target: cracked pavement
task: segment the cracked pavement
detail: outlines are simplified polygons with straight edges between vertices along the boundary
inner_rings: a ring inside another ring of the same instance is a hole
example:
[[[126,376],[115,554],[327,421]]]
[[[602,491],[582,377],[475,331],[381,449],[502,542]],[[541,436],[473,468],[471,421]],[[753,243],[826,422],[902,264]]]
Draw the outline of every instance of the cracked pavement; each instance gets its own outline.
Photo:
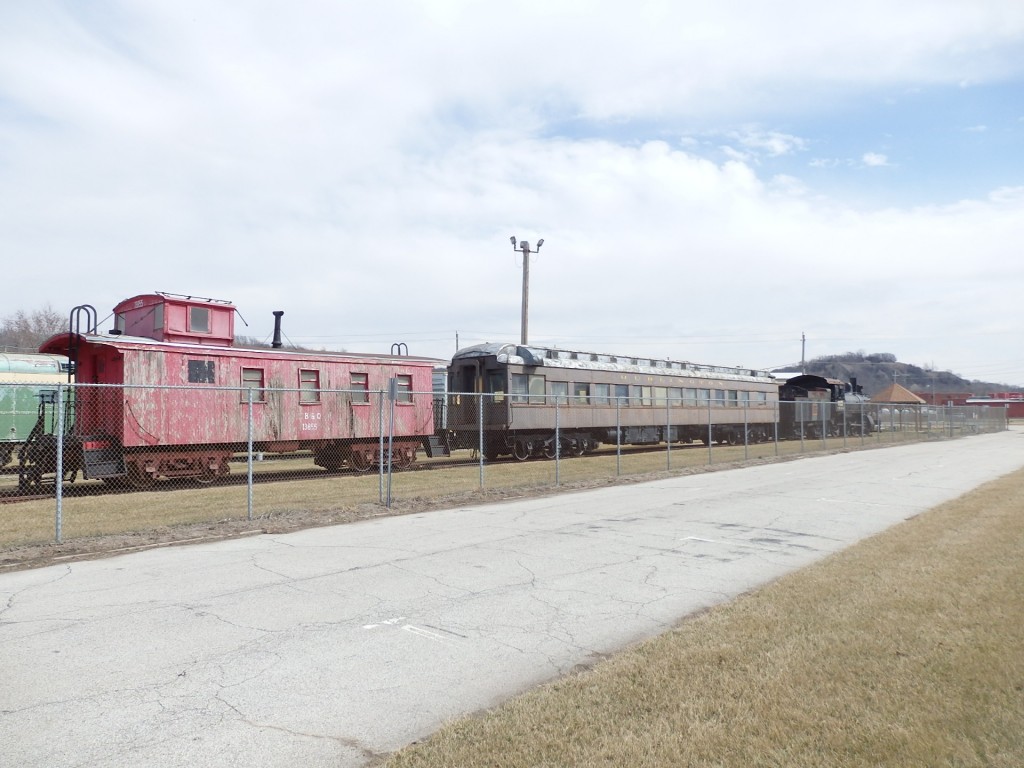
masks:
[[[430,733],[450,718],[476,711],[670,628],[683,617],[777,578],[1024,465],[1024,433],[1015,430],[960,440],[841,454],[559,495],[136,553],[0,575],[0,742],[4,766],[361,766]]]

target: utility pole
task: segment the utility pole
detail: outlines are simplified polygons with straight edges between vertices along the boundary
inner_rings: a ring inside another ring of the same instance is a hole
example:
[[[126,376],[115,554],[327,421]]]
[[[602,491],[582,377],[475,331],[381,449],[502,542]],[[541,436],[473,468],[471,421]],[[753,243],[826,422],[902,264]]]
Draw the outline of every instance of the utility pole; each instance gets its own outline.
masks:
[[[806,374],[805,352],[806,346],[806,336],[804,332],[802,332],[801,341],[802,344],[801,349],[801,373]]]
[[[510,239],[513,249],[521,252],[523,256],[522,308],[521,313],[521,345],[525,346],[528,342],[528,305],[529,283],[529,255],[538,253],[544,242],[543,238],[538,240],[535,249],[531,250],[529,241],[522,241],[517,245],[517,238],[511,235]]]

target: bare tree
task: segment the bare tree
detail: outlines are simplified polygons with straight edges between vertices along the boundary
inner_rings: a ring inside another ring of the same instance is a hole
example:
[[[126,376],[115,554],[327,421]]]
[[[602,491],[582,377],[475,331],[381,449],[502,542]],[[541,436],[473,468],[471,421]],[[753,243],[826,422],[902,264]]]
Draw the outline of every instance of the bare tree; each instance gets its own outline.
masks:
[[[33,352],[48,338],[67,329],[68,319],[56,312],[49,304],[42,309],[29,312],[19,310],[0,321],[0,349],[8,351]]]

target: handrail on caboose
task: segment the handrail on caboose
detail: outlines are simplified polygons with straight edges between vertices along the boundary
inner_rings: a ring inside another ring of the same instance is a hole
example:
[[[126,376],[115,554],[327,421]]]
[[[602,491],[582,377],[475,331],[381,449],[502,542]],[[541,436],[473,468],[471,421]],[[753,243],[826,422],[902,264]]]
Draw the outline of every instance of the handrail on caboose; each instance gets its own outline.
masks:
[[[68,357],[70,364],[68,370],[68,383],[73,381],[74,372],[77,368],[80,336],[82,329],[83,315],[86,325],[84,333],[97,334],[98,320],[98,313],[92,305],[84,304],[75,307],[71,310],[69,318]]]

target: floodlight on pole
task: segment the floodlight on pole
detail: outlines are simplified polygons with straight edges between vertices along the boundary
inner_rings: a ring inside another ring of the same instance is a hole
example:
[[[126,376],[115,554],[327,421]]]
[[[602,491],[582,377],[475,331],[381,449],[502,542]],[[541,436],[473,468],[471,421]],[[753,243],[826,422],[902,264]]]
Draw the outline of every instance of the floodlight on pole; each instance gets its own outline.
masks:
[[[528,345],[528,306],[529,284],[529,255],[538,253],[544,242],[543,237],[537,241],[536,248],[532,250],[528,241],[520,241],[517,248],[517,240],[515,236],[511,236],[510,241],[514,250],[520,251],[523,256],[522,308],[521,313],[521,345]]]

